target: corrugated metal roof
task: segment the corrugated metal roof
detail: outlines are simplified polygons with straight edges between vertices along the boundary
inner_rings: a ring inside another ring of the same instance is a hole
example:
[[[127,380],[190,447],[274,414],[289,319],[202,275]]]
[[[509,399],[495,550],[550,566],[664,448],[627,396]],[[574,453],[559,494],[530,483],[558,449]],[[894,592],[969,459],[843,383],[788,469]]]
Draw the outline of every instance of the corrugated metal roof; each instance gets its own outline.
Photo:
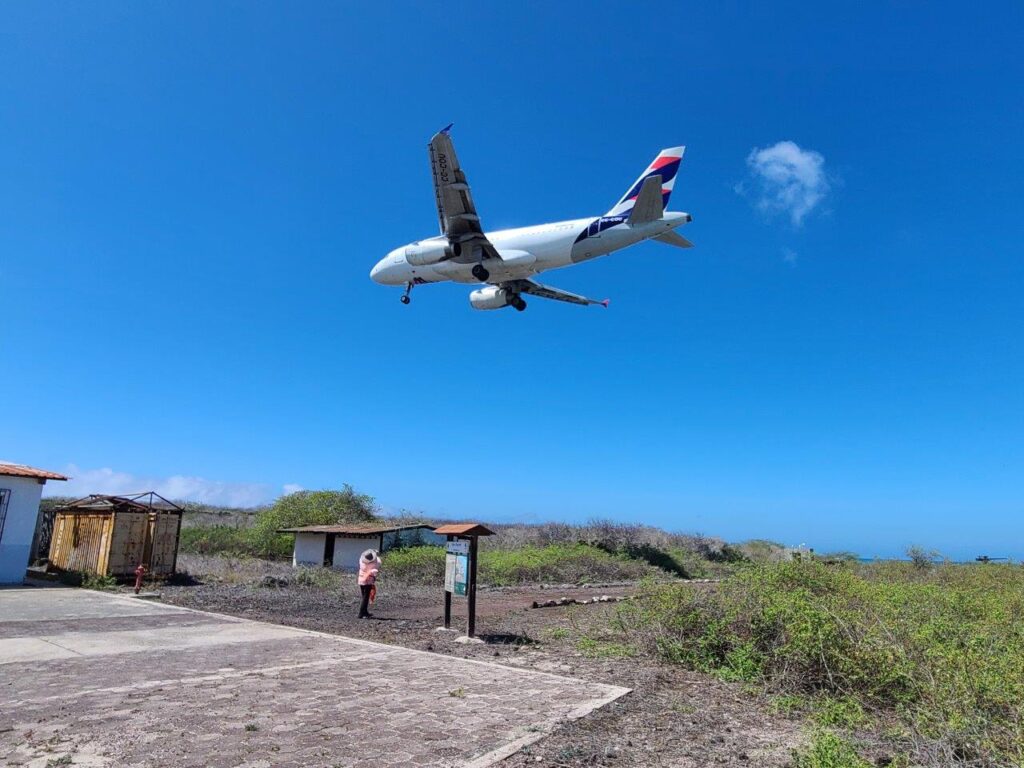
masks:
[[[179,514],[183,514],[183,509],[177,505],[154,492],[146,492],[124,496],[93,494],[83,498],[74,500],[56,509],[61,513],[102,513],[126,510],[169,512]]]
[[[494,532],[480,524],[467,523],[465,524],[449,524],[434,529],[434,533],[441,535],[482,536],[494,535]]]
[[[8,476],[29,477],[47,480],[56,480],[67,481],[67,477],[58,473],[19,464],[0,462],[0,476]]]
[[[432,525],[424,524],[387,526],[375,525],[316,525],[290,528],[278,529],[277,533],[296,533],[300,532],[315,533],[328,533],[355,536],[370,536],[393,532],[423,528],[432,529]]]

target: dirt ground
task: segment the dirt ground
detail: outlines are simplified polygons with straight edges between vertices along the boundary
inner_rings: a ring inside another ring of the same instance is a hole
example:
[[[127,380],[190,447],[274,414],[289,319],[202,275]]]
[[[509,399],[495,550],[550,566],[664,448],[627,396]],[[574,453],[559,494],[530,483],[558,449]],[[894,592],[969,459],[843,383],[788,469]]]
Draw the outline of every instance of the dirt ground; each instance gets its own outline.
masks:
[[[567,725],[507,760],[509,766],[653,765],[658,766],[785,766],[791,762],[792,750],[805,742],[806,730],[799,721],[771,711],[766,698],[743,688],[642,657],[603,656],[579,642],[609,621],[615,603],[532,609],[532,602],[564,597],[626,596],[635,593],[636,585],[551,588],[527,587],[479,592],[477,633],[485,644],[456,644],[457,633],[438,632],[443,612],[443,591],[382,584],[372,620],[357,620],[357,587],[344,583],[337,589],[273,584],[283,574],[267,586],[242,583],[205,583],[161,588],[163,601],[194,608],[463,657],[477,658],[631,688],[633,692],[590,716]],[[464,630],[465,599],[456,598],[453,627]]]

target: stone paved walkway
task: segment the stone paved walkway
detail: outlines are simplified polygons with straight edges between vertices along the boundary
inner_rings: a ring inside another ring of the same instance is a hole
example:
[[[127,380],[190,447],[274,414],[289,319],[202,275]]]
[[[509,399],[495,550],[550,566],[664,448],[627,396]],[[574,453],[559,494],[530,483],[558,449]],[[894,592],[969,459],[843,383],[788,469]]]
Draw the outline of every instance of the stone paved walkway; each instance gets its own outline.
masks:
[[[541,673],[206,613],[78,589],[28,588],[0,591],[0,764],[45,768],[67,756],[78,766],[374,766],[488,766],[539,738],[564,720],[580,717],[626,693],[626,689]]]

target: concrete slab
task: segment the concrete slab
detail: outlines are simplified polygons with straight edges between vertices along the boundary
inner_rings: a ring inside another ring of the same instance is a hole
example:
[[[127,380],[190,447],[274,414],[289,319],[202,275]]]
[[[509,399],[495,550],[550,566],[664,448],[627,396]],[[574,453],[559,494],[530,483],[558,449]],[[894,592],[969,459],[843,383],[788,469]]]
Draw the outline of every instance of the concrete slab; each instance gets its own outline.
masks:
[[[541,737],[565,720],[580,717],[626,693],[625,689],[542,673],[200,612],[77,589],[0,590],[0,764],[43,768],[68,754],[77,766],[202,766],[465,766],[485,768]]]

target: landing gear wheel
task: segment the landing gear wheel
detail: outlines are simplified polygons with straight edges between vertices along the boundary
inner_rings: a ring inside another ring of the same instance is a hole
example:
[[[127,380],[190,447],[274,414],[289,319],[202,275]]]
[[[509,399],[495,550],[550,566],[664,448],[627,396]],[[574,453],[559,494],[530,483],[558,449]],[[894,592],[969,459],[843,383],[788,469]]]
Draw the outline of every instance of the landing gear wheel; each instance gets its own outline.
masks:
[[[402,303],[406,305],[408,305],[409,304],[411,300],[409,296],[404,294],[400,297],[401,304]]]
[[[527,305],[525,301],[521,297],[517,296],[512,300],[511,304],[516,310],[521,312],[525,310]]]
[[[482,282],[486,282],[490,276],[489,271],[481,264],[475,264],[471,271],[473,277]]]

